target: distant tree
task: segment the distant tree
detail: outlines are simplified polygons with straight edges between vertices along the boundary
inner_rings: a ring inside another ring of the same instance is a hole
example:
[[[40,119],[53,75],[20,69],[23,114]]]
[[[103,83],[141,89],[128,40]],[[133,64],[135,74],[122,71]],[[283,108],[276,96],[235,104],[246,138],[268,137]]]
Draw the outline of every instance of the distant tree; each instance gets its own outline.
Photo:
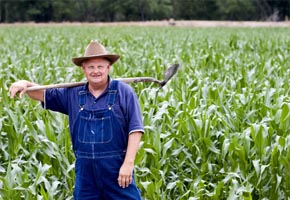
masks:
[[[288,20],[290,15],[290,0],[284,0],[280,1],[278,5],[280,13],[279,11],[279,14],[280,20]]]
[[[100,15],[104,18],[100,21],[139,21],[154,20],[158,20],[170,17],[172,10],[171,0],[101,0],[99,5],[100,9]]]
[[[1,0],[0,3],[0,22],[11,23],[9,22],[24,21],[26,20],[26,18],[23,11],[25,6],[25,0],[20,0],[22,1],[17,2],[6,0]]]
[[[106,22],[121,21],[135,21],[158,20],[173,18],[177,20],[183,19],[184,20],[271,20],[275,21],[288,19],[290,10],[290,0],[0,0],[0,22],[25,22],[29,21],[42,22],[56,21],[57,22],[68,21],[93,22],[102,21]]]
[[[216,0],[216,2],[219,12],[219,19],[222,20],[252,20],[256,19],[256,12],[253,0]]]
[[[197,20],[211,20],[215,19],[217,15],[217,11],[216,0],[172,0],[173,10],[175,14],[175,18],[180,19],[188,20],[192,19]]]
[[[52,5],[52,1],[43,1],[31,0],[27,0],[27,4],[24,6],[27,8],[25,14],[28,21],[43,22],[53,21],[52,20],[52,16],[53,12]]]
[[[72,0],[60,0],[54,1],[56,0],[51,0],[51,20],[54,21],[58,22],[67,21],[80,21],[79,18],[80,18],[79,13],[80,13],[78,9],[77,8],[79,2],[83,2],[84,1]]]
[[[149,14],[151,10],[151,8],[150,4],[151,0],[127,0],[123,1],[121,0],[120,3],[120,12],[118,12],[118,21],[146,21],[148,18],[149,20]]]
[[[256,3],[257,13],[259,13],[259,18],[262,20],[270,20],[272,21],[285,20],[285,18],[289,17],[290,13],[290,0],[256,0],[255,3]]]
[[[151,19],[155,20],[159,20],[173,18],[175,17],[175,13],[174,13],[172,4],[171,0],[157,0],[156,3],[151,2],[152,8]]]

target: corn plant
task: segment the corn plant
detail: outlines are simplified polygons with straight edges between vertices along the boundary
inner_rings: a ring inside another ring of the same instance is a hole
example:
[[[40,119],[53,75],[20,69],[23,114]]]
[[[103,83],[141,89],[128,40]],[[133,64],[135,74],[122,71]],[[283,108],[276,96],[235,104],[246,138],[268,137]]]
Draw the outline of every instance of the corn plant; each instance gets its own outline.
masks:
[[[44,110],[39,103],[26,98],[9,99],[8,90],[11,83],[20,79],[26,79],[42,84],[47,84],[80,81],[84,80],[81,70],[72,64],[71,57],[82,55],[85,47],[92,39],[97,39],[112,52],[121,54],[121,58],[112,68],[111,77],[122,77],[148,76],[162,79],[164,70],[175,62],[182,66],[176,76],[163,88],[159,90],[154,84],[142,83],[131,85],[138,95],[143,115],[145,131],[136,160],[135,176],[143,198],[152,200],[237,199],[249,200],[254,199],[290,199],[290,112],[289,85],[290,47],[289,28],[213,28],[137,27],[53,26],[30,26],[3,26],[0,30],[0,80],[1,101],[0,114],[0,199],[72,199],[74,180],[74,157],[71,147],[67,117],[60,114]]]

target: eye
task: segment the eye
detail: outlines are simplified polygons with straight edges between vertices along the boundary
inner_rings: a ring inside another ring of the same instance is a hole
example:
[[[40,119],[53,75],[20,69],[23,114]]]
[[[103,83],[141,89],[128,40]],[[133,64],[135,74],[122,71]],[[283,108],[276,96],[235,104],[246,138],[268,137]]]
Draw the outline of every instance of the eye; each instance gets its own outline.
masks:
[[[98,66],[98,69],[102,70],[103,68],[104,70],[105,66],[100,66],[102,65]]]

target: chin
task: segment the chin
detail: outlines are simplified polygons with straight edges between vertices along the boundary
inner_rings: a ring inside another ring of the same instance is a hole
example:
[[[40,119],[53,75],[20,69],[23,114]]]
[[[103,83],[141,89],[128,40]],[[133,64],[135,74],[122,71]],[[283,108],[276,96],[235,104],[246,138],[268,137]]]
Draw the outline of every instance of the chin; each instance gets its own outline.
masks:
[[[92,81],[92,78],[89,82],[93,84],[101,84],[107,82],[105,80],[97,79],[93,79]]]

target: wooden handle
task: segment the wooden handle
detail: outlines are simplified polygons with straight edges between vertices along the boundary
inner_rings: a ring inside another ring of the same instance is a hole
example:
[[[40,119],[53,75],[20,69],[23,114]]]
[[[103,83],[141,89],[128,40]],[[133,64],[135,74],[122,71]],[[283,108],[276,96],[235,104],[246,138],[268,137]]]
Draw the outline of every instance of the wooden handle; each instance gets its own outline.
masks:
[[[117,80],[127,83],[132,83],[147,82],[153,82],[159,84],[160,84],[161,81],[155,79],[151,77],[134,77],[130,78],[117,78],[113,80]]]
[[[54,88],[61,88],[74,87],[84,85],[87,83],[85,82],[77,82],[73,83],[64,83],[56,84],[46,85],[38,86],[34,86],[27,88],[27,91],[31,91],[42,90]],[[133,77],[131,78],[117,78],[114,80],[118,80],[126,83],[130,83],[147,82],[153,82],[158,84],[162,83],[161,82],[153,78],[149,77]]]
[[[34,86],[27,88],[27,91],[31,91],[42,90],[53,88],[61,88],[74,87],[84,85],[87,83],[85,82],[76,82],[74,83],[66,83],[56,84],[46,85]]]

